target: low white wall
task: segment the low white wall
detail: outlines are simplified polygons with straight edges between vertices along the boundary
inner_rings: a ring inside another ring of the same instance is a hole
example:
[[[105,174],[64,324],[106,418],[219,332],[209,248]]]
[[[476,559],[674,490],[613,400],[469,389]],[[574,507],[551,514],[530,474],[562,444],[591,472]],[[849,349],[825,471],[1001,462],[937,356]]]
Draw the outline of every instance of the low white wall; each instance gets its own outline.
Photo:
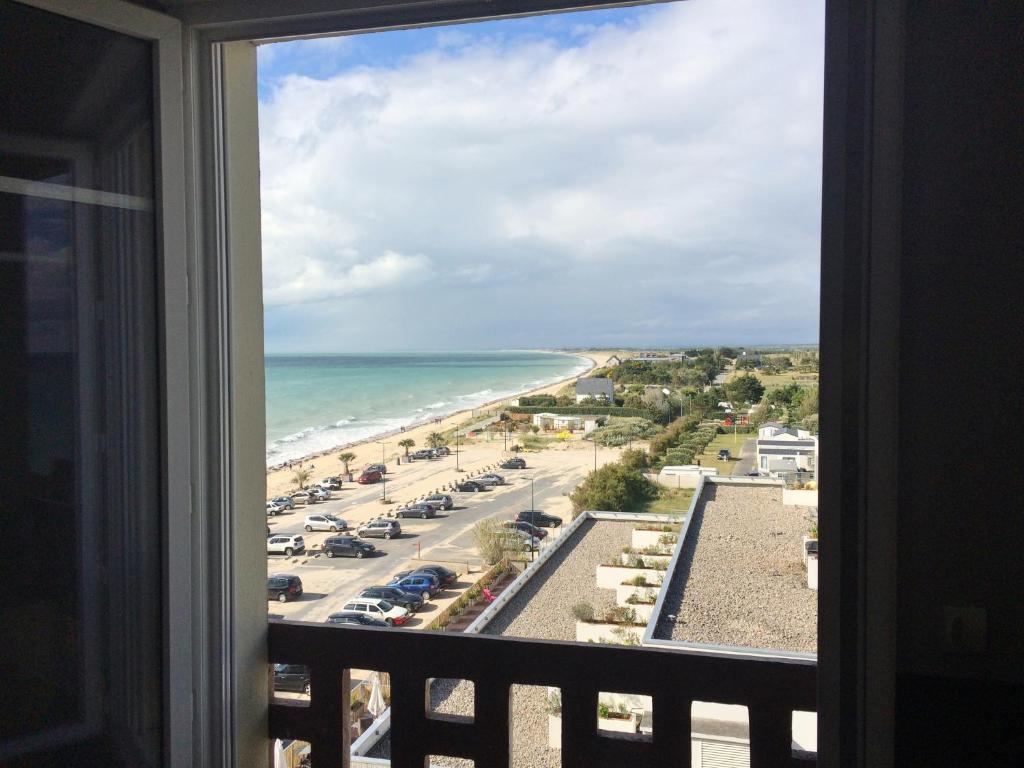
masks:
[[[644,628],[639,626],[635,627],[627,627],[623,633],[612,632],[621,628],[615,624],[593,623],[576,621],[576,642],[604,642],[621,644],[627,637],[627,633],[633,634],[638,641],[642,635]]]
[[[637,595],[657,597],[660,587],[647,587],[637,586],[630,584],[620,584],[615,588],[616,592],[616,603],[620,605],[624,604],[626,599],[632,596]]]
[[[620,553],[620,560],[623,565],[627,565],[631,557],[638,557],[642,559],[645,565],[650,565],[654,563],[661,563],[667,566],[671,558],[671,553],[661,554],[622,553]]]
[[[646,477],[652,482],[664,487],[673,488],[697,488],[701,477],[707,476],[711,473],[674,473],[670,474],[662,473],[657,474],[647,474]]]
[[[625,602],[617,604],[627,608],[633,609],[636,615],[637,621],[646,624],[650,619],[653,611],[654,603],[639,603],[633,604]]]
[[[794,505],[816,507],[818,506],[818,490],[798,490],[783,488],[783,505]]]
[[[818,590],[818,556],[814,555],[807,558],[807,579],[808,587],[813,590]]]
[[[672,536],[676,541],[666,546],[671,547],[678,541],[678,534],[662,531],[651,531],[634,529],[632,533],[631,547],[638,549],[655,546],[661,547],[666,545],[662,544],[660,540],[662,536]]]
[[[598,588],[615,589],[623,583],[641,575],[649,581],[656,581],[661,582],[667,572],[645,568],[629,568],[618,566],[598,565],[596,569],[596,580]]]
[[[370,727],[351,744],[350,751],[353,766],[386,765],[390,764],[388,760],[382,760],[364,757],[388,732],[390,728],[391,709],[389,707],[372,723]],[[357,759],[372,762],[356,762]]]

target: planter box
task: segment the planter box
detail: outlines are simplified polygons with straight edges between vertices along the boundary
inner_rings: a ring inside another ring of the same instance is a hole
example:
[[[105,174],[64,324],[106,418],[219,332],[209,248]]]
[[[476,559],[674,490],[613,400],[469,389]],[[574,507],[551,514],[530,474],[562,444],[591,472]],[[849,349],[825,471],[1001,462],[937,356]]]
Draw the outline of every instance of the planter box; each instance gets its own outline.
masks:
[[[656,598],[660,590],[660,586],[645,587],[628,584],[621,584],[616,587],[616,604],[621,605],[625,605],[625,600],[634,595],[642,595]]]
[[[619,634],[615,631],[620,630],[620,625],[603,623],[593,623],[576,621],[576,641],[581,642],[600,642],[621,644],[625,638],[625,634]],[[627,632],[633,634],[638,641],[643,635],[645,627],[641,626],[629,626],[622,628]]]
[[[562,719],[559,715],[548,714],[548,743],[550,749],[561,749],[561,741]]]
[[[637,621],[645,624],[649,622],[653,613],[654,603],[641,603],[633,604],[622,602],[618,605],[633,609],[636,615]]]
[[[648,568],[632,568],[621,566],[598,565],[596,569],[596,582],[598,587],[608,589],[614,589],[637,576],[644,576],[648,581],[661,582],[666,572]]]
[[[635,734],[639,731],[639,720],[632,715],[626,718],[598,718],[598,730]]]
[[[631,546],[636,549],[641,549],[653,546],[664,547],[671,549],[675,545],[662,545],[659,539],[663,536],[674,536],[678,540],[679,534],[659,531],[635,530],[632,531],[632,537]]]
[[[625,565],[628,563],[630,558],[635,556],[642,558],[646,566],[647,565],[657,562],[658,563],[668,564],[672,556],[671,554],[660,554],[656,555],[646,554],[635,554],[620,553],[620,559],[622,564]]]
[[[600,692],[598,702],[608,706],[613,709],[617,709],[621,706],[625,706],[629,710],[640,709],[646,711],[653,711],[653,705],[652,697],[646,695],[630,693],[610,692]]]

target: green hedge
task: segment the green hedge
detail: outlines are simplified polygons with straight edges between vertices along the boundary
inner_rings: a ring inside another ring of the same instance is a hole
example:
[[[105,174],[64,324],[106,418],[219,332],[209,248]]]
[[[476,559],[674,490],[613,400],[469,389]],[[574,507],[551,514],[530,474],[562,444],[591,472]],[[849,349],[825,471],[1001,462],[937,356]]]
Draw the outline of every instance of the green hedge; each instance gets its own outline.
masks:
[[[558,415],[609,415],[629,417],[649,418],[650,412],[646,409],[630,408],[611,406],[556,406],[552,407],[536,406],[516,406],[506,409],[512,414],[527,414],[550,413]]]

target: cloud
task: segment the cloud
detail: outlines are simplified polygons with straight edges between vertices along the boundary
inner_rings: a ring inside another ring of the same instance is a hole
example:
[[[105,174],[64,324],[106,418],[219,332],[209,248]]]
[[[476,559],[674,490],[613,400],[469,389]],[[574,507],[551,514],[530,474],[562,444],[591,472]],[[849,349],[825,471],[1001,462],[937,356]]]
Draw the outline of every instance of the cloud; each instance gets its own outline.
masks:
[[[260,111],[265,280],[268,306],[281,307],[323,297],[367,296],[402,330],[399,344],[463,347],[564,344],[813,341],[817,336],[823,43],[822,3],[805,0],[698,0],[647,7],[620,14],[580,13],[551,33],[517,22],[383,33],[366,37],[342,70],[323,77],[313,65],[274,80]],[[458,323],[409,299],[408,286],[442,292],[447,305],[474,321]],[[431,43],[404,48],[415,54],[388,56],[387,35],[428,35]],[[345,324],[370,331],[376,321],[355,316],[359,301]],[[269,347],[276,316],[267,318]],[[314,310],[303,310],[311,325],[317,322]]]

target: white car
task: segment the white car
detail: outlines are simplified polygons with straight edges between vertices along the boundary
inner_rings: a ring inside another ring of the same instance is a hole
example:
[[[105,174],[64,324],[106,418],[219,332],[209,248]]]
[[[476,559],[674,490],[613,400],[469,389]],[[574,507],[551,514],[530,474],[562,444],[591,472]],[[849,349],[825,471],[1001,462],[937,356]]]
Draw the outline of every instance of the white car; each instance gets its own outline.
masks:
[[[331,476],[324,479],[316,485],[327,490],[340,490],[342,487],[342,482],[339,476]]]
[[[283,554],[288,556],[305,551],[304,538],[300,535],[273,535],[267,538],[267,554]]]
[[[524,551],[535,550],[539,548],[540,543],[538,539],[523,531],[512,528],[504,528],[501,533],[507,534],[511,538],[516,537],[522,542]]]
[[[347,531],[349,527],[346,521],[329,514],[308,515],[305,519],[304,527],[307,532],[318,531],[328,531],[332,532]]]
[[[405,623],[409,617],[409,613],[407,609],[394,605],[386,600],[379,598],[373,598],[355,597],[345,604],[343,611],[363,613],[373,618],[383,621],[392,626],[399,626]]]
[[[285,507],[272,501],[266,503],[266,512],[267,516],[275,516],[281,514]]]
[[[476,482],[484,485],[491,486],[504,485],[505,481],[504,477],[495,473],[488,473],[474,479]]]

